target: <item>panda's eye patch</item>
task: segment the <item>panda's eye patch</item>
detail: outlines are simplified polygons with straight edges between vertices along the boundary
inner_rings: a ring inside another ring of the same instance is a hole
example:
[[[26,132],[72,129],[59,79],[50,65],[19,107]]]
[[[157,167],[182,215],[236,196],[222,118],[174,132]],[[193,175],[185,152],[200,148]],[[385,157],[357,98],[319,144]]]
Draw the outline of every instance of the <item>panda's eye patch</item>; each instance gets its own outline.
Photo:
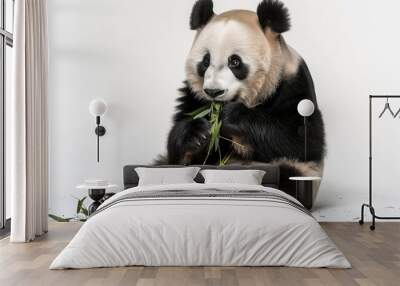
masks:
[[[197,68],[197,73],[198,71],[199,76],[204,77],[205,73],[208,68],[210,64],[210,54],[208,53],[206,53],[203,58],[201,62],[198,63]]]
[[[210,63],[210,54],[208,53],[204,55],[202,62],[204,67],[209,67]]]
[[[228,64],[229,68],[233,69],[235,68],[239,68],[242,63],[242,62],[241,58],[237,55],[233,55],[228,58]]]
[[[242,61],[241,57],[235,54],[232,54],[228,59],[228,66],[236,78],[240,80],[243,80],[248,76],[249,72],[249,66]]]

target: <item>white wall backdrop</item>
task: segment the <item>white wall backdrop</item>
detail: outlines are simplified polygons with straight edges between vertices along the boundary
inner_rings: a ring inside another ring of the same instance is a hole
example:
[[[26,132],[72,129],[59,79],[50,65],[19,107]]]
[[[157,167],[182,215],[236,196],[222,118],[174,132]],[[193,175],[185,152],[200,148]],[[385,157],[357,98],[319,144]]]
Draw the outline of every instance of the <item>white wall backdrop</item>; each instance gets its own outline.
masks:
[[[50,122],[50,214],[71,215],[75,208],[74,196],[82,196],[85,192],[75,190],[75,186],[86,178],[104,178],[122,185],[122,168],[124,164],[149,163],[164,149],[177,95],[176,90],[184,79],[184,62],[194,35],[188,28],[190,11],[194,1],[68,0],[49,0],[49,13],[50,63],[50,90],[49,94]],[[372,93],[400,93],[400,38],[398,34],[400,1],[346,0],[327,1],[297,0],[284,0],[292,15],[292,30],[286,34],[287,42],[300,52],[306,60],[314,78],[319,104],[325,118],[328,147],[325,175],[315,210],[320,220],[355,220],[359,215],[360,204],[367,199],[368,177],[368,95]],[[375,196],[380,214],[400,214],[400,182],[397,177],[400,170],[400,132],[400,120],[386,117],[375,124],[376,162]],[[101,163],[96,163],[95,121],[88,112],[88,103],[97,96],[108,101],[109,109],[102,121],[108,132],[101,140]],[[216,13],[235,8],[255,10],[259,1],[214,0]],[[377,102],[375,113],[379,113],[385,102]],[[400,107],[400,100],[391,102],[396,109]]]

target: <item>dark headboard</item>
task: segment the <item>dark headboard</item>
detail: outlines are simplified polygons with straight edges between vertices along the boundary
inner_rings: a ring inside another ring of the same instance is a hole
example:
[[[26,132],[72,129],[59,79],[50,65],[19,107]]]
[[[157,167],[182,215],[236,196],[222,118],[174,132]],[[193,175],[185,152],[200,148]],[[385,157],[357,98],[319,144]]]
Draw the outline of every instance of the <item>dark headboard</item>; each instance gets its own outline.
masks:
[[[203,165],[193,165],[201,168],[202,169],[210,169],[233,170],[242,170],[251,169],[262,170],[267,171],[263,178],[262,185],[275,188],[279,188],[280,184],[280,170],[278,166],[267,164],[260,164],[258,165],[229,165],[225,166]],[[123,170],[123,175],[124,189],[131,188],[137,186],[139,179],[137,174],[135,170],[136,167],[147,167],[158,168],[163,167],[174,168],[183,167],[185,166],[177,165],[150,166],[148,165],[126,165]],[[200,173],[196,176],[195,181],[199,183],[203,183],[204,179]]]

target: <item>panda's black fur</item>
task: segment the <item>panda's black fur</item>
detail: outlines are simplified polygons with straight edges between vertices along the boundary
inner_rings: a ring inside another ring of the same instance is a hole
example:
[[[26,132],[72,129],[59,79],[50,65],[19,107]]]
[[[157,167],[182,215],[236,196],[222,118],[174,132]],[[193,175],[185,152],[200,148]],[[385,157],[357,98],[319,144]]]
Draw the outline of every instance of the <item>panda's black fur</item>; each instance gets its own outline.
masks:
[[[283,4],[283,3],[277,0],[264,0],[259,4],[257,9],[257,13],[262,29],[269,27],[275,32],[280,34],[285,32],[290,29],[290,18],[288,10]]]
[[[282,158],[297,160],[301,161],[304,157],[304,141],[303,118],[297,113],[297,104],[303,99],[309,99],[316,103],[314,88],[306,63],[302,60],[296,76],[280,83],[275,93],[265,102],[253,108],[249,108],[237,101],[225,103],[222,112],[222,136],[227,137],[239,137],[244,145],[249,146],[253,150],[251,157],[238,159],[249,161],[269,162]],[[205,157],[206,149],[198,150],[198,145],[208,140],[208,122],[204,119],[193,119],[187,114],[207,104],[206,100],[197,98],[186,81],[184,87],[180,89],[181,95],[178,100],[177,112],[174,117],[174,125],[169,135],[168,142],[168,163],[173,164],[184,163],[184,155],[188,152],[193,151],[194,155],[191,159],[191,164],[202,164]],[[316,104],[314,114],[308,120],[308,161],[321,162],[324,156],[325,139],[324,128],[321,113]],[[207,163],[215,164],[219,161],[219,156],[209,157]],[[224,145],[225,149],[230,147]]]
[[[304,118],[298,114],[297,105],[302,99],[310,99],[315,105],[315,111],[308,119],[308,148],[307,161],[322,165],[325,152],[325,139],[323,119],[317,104],[313,82],[305,61],[301,59],[296,73],[286,79],[281,79],[274,93],[268,96],[264,102],[251,108],[238,100],[234,100],[224,103],[221,115],[222,124],[221,135],[227,138],[235,138],[251,152],[243,153],[236,151],[231,142],[224,140],[220,140],[220,147],[223,154],[227,154],[233,151],[232,161],[249,162],[263,162],[268,163],[280,160],[282,189],[291,193],[291,188],[288,183],[288,176],[305,175],[299,170],[292,166],[289,162],[304,162]],[[218,164],[220,158],[218,154],[211,154],[206,162],[204,162],[210,137],[210,124],[205,118],[193,119],[189,113],[209,103],[205,98],[196,95],[187,80],[180,90],[181,95],[178,99],[177,111],[173,119],[173,126],[169,134],[167,147],[168,151],[167,158],[167,164]],[[278,34],[289,29],[290,23],[287,10],[281,3],[275,0],[264,0],[259,6],[257,12],[262,30],[268,27]],[[191,18],[191,26],[196,29],[205,25],[212,16],[212,1],[206,0],[199,0],[194,6]],[[267,15],[268,19],[264,19],[262,15]]]
[[[190,19],[190,27],[192,30],[196,30],[203,26],[211,19],[214,14],[213,9],[213,4],[212,0],[200,0],[195,3],[195,4],[192,10],[191,16]]]

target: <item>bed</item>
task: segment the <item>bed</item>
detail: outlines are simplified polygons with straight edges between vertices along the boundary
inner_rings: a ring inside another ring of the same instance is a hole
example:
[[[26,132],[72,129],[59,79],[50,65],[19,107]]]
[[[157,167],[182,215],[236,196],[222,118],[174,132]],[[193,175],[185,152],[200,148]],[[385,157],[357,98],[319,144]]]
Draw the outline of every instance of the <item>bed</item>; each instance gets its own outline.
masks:
[[[265,171],[261,185],[227,184],[204,184],[201,175],[197,175],[194,183],[145,186],[138,186],[139,178],[135,171],[136,165],[124,166],[124,182],[125,190],[112,197],[102,204],[83,226],[72,240],[50,265],[50,269],[112,267],[136,265],[153,266],[276,266],[350,268],[350,264],[343,254],[330,239],[308,210],[292,197],[279,190],[279,168],[271,165],[218,167],[212,166],[201,166],[202,169],[222,168],[227,169],[256,169]]]

